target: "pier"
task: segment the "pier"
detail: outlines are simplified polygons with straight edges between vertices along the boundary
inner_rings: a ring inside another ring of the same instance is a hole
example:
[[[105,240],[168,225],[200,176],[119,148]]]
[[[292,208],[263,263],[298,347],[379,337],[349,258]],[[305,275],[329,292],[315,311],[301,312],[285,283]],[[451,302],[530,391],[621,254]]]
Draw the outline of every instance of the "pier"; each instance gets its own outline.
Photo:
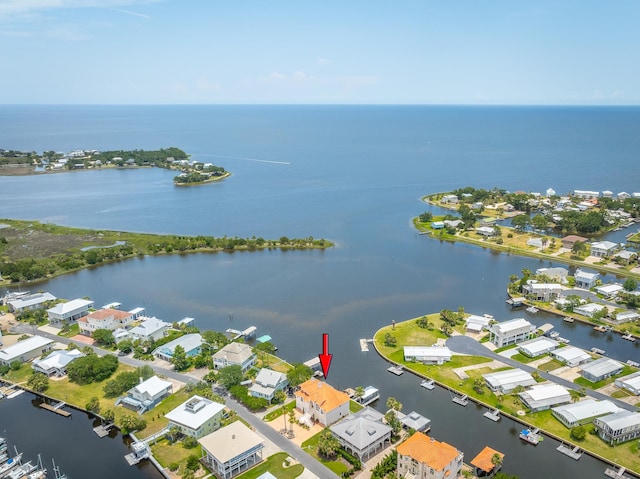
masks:
[[[397,366],[393,365],[388,368],[387,371],[397,376],[403,375],[404,371],[402,366]]]
[[[433,390],[435,388],[435,384],[433,380],[429,380],[425,379],[420,384],[420,386],[424,388],[429,390]]]
[[[604,471],[605,476],[616,479],[632,479],[632,477],[626,474],[625,475],[626,469],[627,468],[621,467],[616,471],[616,470],[609,468],[608,468]]]
[[[368,352],[369,350],[368,343],[373,340],[364,339],[360,339],[359,341],[360,343],[360,347],[362,352]]]
[[[484,417],[489,419],[495,422],[499,421],[501,417],[500,415],[499,408],[498,410],[497,408],[492,411],[488,411],[483,414]]]
[[[248,338],[254,337],[257,329],[254,325],[242,331],[230,328],[226,330],[226,332],[235,336],[231,339],[234,340],[241,338],[250,339]]]
[[[452,398],[453,402],[460,405],[464,407],[468,404],[468,396],[465,394],[461,396],[454,394]]]
[[[510,298],[506,300],[506,303],[512,307],[513,308],[519,307],[525,304],[526,298],[522,297],[513,297],[515,298]]]
[[[64,417],[68,417],[71,416],[71,412],[61,409],[67,404],[63,402],[60,402],[54,405],[51,405],[43,402],[38,406],[40,407],[60,415]]]
[[[115,425],[112,422],[111,424],[97,426],[97,427],[93,428],[93,430],[98,436],[100,438],[106,437],[109,433],[110,429]]]
[[[582,456],[583,452],[578,446],[572,448],[562,442],[556,449],[558,451],[568,456],[577,461]]]
[[[131,448],[132,452],[124,456],[130,467],[136,465],[143,460],[150,457],[150,452],[149,448],[146,443],[142,442],[135,442],[131,444]]]

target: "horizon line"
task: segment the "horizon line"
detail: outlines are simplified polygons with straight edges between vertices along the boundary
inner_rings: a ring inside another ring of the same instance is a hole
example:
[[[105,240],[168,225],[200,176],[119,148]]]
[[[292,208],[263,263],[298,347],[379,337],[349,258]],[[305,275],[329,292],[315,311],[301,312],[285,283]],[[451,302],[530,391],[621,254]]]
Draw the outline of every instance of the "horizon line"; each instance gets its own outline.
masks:
[[[520,104],[516,103],[0,103],[0,107],[13,106],[36,106],[40,107],[53,106],[58,107],[63,106],[67,107],[72,106],[134,106],[138,107],[143,106],[255,106],[285,106],[289,107],[304,106],[351,106],[355,107],[362,106],[380,106],[435,107],[527,107],[535,108],[538,107],[570,107],[581,108],[604,107],[637,108],[640,104],[600,103],[579,104],[573,103],[524,103]]]

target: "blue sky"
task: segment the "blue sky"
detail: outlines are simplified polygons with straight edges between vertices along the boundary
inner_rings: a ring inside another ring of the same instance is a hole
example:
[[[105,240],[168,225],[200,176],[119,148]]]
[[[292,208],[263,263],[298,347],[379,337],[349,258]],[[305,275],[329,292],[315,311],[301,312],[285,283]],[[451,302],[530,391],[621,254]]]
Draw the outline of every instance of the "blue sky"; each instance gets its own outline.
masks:
[[[299,0],[0,0],[0,104],[14,103],[55,104],[230,104],[236,103],[335,104],[501,104],[640,105],[640,3],[636,0],[415,0],[325,0],[321,1]]]

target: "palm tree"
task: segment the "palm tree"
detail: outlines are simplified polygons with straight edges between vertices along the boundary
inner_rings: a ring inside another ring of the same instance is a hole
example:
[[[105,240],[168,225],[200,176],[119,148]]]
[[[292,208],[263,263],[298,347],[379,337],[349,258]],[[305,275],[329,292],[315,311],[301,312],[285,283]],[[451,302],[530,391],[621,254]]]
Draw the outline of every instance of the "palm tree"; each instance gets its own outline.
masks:
[[[397,399],[393,397],[389,397],[386,403],[387,408],[397,412],[401,412],[403,405]]]
[[[318,454],[326,458],[331,458],[335,457],[340,447],[340,444],[337,438],[330,433],[332,432],[328,431],[323,432],[318,442]]]
[[[491,461],[494,467],[493,468],[495,471],[502,463],[503,457],[502,455],[498,453],[494,453],[491,459]]]
[[[361,399],[364,395],[365,391],[363,387],[361,386],[359,386],[355,388],[355,392],[356,400],[357,400]]]

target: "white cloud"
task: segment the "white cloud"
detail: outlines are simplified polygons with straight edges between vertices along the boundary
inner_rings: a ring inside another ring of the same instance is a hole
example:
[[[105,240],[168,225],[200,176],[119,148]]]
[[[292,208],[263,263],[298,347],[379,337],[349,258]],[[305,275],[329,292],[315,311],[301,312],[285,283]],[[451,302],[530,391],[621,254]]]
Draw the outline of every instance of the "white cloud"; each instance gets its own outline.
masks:
[[[260,78],[261,81],[272,82],[286,83],[293,82],[300,83],[309,81],[313,80],[313,77],[306,73],[302,71],[296,71],[289,75],[279,72],[273,72],[265,77]]]
[[[331,61],[328,59],[323,57],[319,57],[316,59],[316,63],[319,65],[325,65],[330,63]]]
[[[116,9],[119,7],[148,4],[157,2],[160,0],[2,0],[0,3],[0,19],[10,19],[20,16],[38,14],[48,11],[66,9],[89,8],[101,8]],[[143,16],[143,14],[138,14],[128,11],[122,11],[122,13],[126,13]]]

